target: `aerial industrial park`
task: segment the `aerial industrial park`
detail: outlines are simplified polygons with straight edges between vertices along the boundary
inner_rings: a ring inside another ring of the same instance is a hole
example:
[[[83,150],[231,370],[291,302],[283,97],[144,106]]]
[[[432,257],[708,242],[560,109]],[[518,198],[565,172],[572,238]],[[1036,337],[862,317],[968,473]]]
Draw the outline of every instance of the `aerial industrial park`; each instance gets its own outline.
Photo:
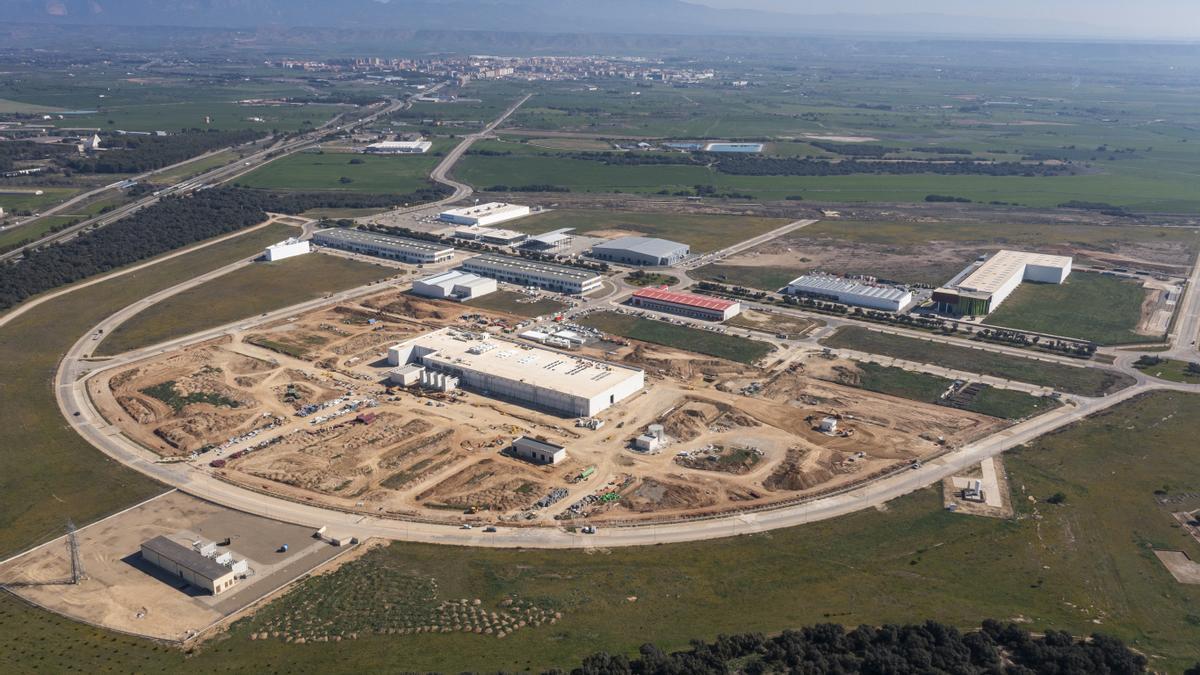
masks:
[[[957,43],[792,46],[781,56],[726,35],[711,55],[683,35],[585,55],[546,35],[525,44],[483,32],[469,48],[381,49],[366,32],[337,51],[216,32],[212,58],[187,50],[0,48],[8,81],[0,81],[0,312],[0,407],[9,412],[0,451],[0,626],[23,639],[0,646],[0,671],[33,657],[31,631],[114,649],[113,670],[208,668],[242,671],[547,671],[585,662],[584,672],[692,672],[703,659],[718,672],[824,671],[811,660],[824,624],[839,635],[846,673],[866,670],[889,630],[986,644],[959,663],[894,672],[1040,672],[1036,655],[1053,643],[1102,672],[1178,672],[1199,655],[1190,610],[1200,599],[1200,493],[1191,442],[1200,401],[1200,205],[1187,190],[1196,137],[1191,65],[1140,82],[1147,64],[1096,63],[1067,90],[1054,64],[1083,62],[1070,45],[1034,59],[1004,51],[1004,69]],[[808,640],[786,667],[767,641]],[[415,32],[401,40],[436,46],[447,34]],[[734,634],[718,659],[703,641]]]

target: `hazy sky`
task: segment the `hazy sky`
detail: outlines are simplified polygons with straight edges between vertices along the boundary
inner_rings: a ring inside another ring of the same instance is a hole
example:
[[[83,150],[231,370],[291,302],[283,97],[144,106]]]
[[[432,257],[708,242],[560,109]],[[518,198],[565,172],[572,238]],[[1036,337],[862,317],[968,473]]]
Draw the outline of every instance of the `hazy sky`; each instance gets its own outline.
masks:
[[[989,2],[977,0],[689,0],[695,3],[724,8],[748,8],[808,14],[859,13],[882,14],[930,12],[963,16],[1001,18],[1007,20],[1047,21],[1061,24],[1081,23],[1108,32],[1129,31],[1143,36],[1156,35],[1177,38],[1183,37],[1200,38],[1200,0],[993,0]]]

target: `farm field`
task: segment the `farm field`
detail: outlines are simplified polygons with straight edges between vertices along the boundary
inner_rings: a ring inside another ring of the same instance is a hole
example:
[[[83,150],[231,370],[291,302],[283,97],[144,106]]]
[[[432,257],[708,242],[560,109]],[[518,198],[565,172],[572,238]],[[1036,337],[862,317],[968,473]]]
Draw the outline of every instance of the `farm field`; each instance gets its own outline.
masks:
[[[324,190],[378,193],[409,193],[426,186],[428,182],[428,175],[441,159],[433,154],[436,148],[425,155],[397,156],[380,156],[339,153],[314,154],[298,153],[275,161],[239,179],[240,184],[253,188],[301,190]]]
[[[314,253],[271,263],[260,261],[167,299],[140,312],[105,338],[95,353],[117,354],[163,342],[238,320],[379,280],[397,273],[395,269],[361,262],[337,256]]]
[[[47,234],[56,226],[65,225],[78,219],[74,216],[48,216],[39,219],[33,223],[0,231],[0,250],[5,247],[18,245],[23,242],[37,239]]]
[[[900,368],[870,363],[855,363],[845,376],[832,379],[836,381],[872,391],[928,403],[937,403],[953,382],[948,379],[924,373],[906,371]],[[1022,392],[987,387],[980,395],[962,409],[1005,419],[1020,419],[1045,412],[1058,406],[1047,399],[1041,399]]]
[[[1008,356],[992,352],[883,333],[855,326],[842,327],[837,332],[821,341],[825,346],[857,350],[911,361],[936,364],[944,367],[1055,388],[1066,392],[1089,396],[1098,396],[1118,390],[1134,383],[1131,377],[1116,372],[1089,367],[1079,367]]]
[[[588,315],[578,321],[583,324],[611,334],[749,364],[771,353],[773,347],[766,343],[735,336],[714,333],[684,326],[603,311]]]
[[[0,189],[0,207],[3,207],[6,213],[13,213],[26,211],[35,212],[62,202],[81,192],[80,189],[57,187],[22,187],[9,190]],[[40,195],[34,194],[33,190],[41,190],[44,194]]]
[[[702,253],[721,249],[744,240],[786,225],[787,219],[749,216],[694,214],[678,214],[605,210],[591,211],[564,209],[551,211],[505,224],[508,228],[531,234],[538,234],[556,229],[570,227],[575,229],[574,234],[597,236],[614,236],[639,235],[663,238],[688,243],[693,253]]]
[[[11,638],[0,645],[0,668],[15,670],[33,654],[43,654],[44,669],[67,669],[81,658],[100,659],[120,671],[188,666],[212,669],[373,670],[401,661],[410,669],[441,671],[570,668],[595,651],[632,654],[647,640],[665,649],[683,649],[691,639],[745,631],[775,632],[811,623],[878,624],[930,618],[969,628],[985,617],[1019,618],[1029,630],[1062,629],[1085,635],[1097,630],[1116,635],[1147,655],[1156,671],[1180,672],[1200,658],[1191,617],[1200,598],[1200,587],[1178,585],[1148,549],[1177,549],[1200,558],[1200,546],[1173,526],[1171,511],[1198,505],[1179,502],[1159,507],[1154,494],[1183,499],[1183,486],[1200,479],[1193,457],[1191,420],[1200,414],[1200,398],[1180,393],[1142,397],[1005,456],[1019,519],[1006,521],[945,512],[939,488],[929,488],[891,502],[885,512],[870,512],[798,528],[692,544],[616,549],[598,555],[582,551],[499,550],[402,544],[375,550],[331,575],[307,581],[282,600],[233,625],[227,638],[205,644],[188,657],[169,647],[101,631],[35,609],[6,594],[0,595],[0,629]],[[530,625],[504,638],[460,632],[375,635],[373,626],[393,626],[381,600],[419,619],[461,598],[481,600],[480,609],[512,612],[502,604],[513,599],[562,615],[552,624]],[[296,625],[317,618],[358,637],[314,645],[291,645],[278,638],[252,641],[249,637],[288,617]],[[778,591],[781,580],[805,589],[805,603]],[[1059,491],[1067,498],[1057,506],[1041,501]],[[51,648],[34,652],[43,636]],[[1136,456],[1126,450],[1133,446],[1146,448]]]
[[[1085,272],[1075,272],[1061,285],[1025,283],[1019,286],[1001,306],[985,318],[984,324],[1078,338],[1104,345],[1157,341],[1162,337],[1136,333],[1147,292],[1139,282]]]
[[[511,314],[522,317],[533,317],[544,316],[566,309],[565,305],[556,301],[545,298],[540,298],[530,302],[531,298],[521,293],[507,290],[499,290],[493,293],[465,302],[463,306]]]
[[[170,185],[177,183],[199,174],[229,163],[237,159],[239,154],[230,150],[225,150],[212,155],[191,161],[175,169],[154,175],[151,180],[152,182]]]
[[[9,554],[61,534],[67,517],[82,525],[162,491],[162,486],[107,459],[63,423],[50,386],[50,375],[71,344],[104,317],[158,289],[162,289],[251,254],[296,232],[292,227],[273,225],[164,262],[128,275],[79,290],[29,310],[0,329],[0,353],[10,357],[0,360],[0,404],[11,422],[0,429],[0,471],[8,486],[0,503],[0,520],[7,524],[0,531],[0,553]]]
[[[1047,225],[1035,224],[961,222],[932,220],[920,222],[891,222],[840,220],[824,220],[698,270],[707,279],[723,274],[733,283],[772,291],[805,272],[822,271],[852,275],[862,274],[903,283],[942,285],[979,256],[1004,248],[1074,256],[1077,261],[1117,267],[1128,266],[1184,276],[1200,248],[1200,230],[1193,228],[1161,228],[1138,226]]]

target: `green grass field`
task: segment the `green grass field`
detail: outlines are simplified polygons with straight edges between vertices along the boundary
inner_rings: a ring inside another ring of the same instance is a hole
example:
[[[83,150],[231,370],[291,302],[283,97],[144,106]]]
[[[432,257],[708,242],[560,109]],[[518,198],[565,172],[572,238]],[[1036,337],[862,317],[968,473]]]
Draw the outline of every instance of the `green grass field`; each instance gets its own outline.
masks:
[[[884,366],[872,363],[855,364],[862,373],[858,386],[867,390],[928,403],[936,403],[952,383],[948,379],[924,373],[906,371],[900,368]],[[1043,413],[1058,406],[1049,399],[1043,399],[1021,392],[988,387],[979,396],[963,409],[1005,419],[1019,419]]]
[[[35,240],[47,234],[56,226],[69,224],[79,218],[75,216],[46,216],[31,223],[8,229],[0,232],[0,248],[21,243],[21,242]]]
[[[533,317],[544,316],[564,310],[566,306],[556,301],[543,298],[529,303],[529,297],[517,292],[505,290],[498,291],[463,303],[464,306],[506,313],[522,317]]]
[[[59,360],[71,345],[104,317],[153,292],[237,260],[295,233],[294,228],[275,225],[181,256],[116,279],[82,289],[33,308],[0,329],[0,409],[5,410],[5,423],[0,426],[0,523],[0,557],[62,534],[68,517],[80,526],[162,491],[162,486],[111,461],[72,431],[63,420],[50,385]]]
[[[238,180],[242,185],[255,188],[301,190],[326,190],[377,193],[409,193],[427,185],[427,176],[441,159],[431,154],[404,156],[381,156],[334,153],[316,154],[298,153],[275,161]],[[346,178],[353,182],[343,183],[341,178]]]
[[[984,324],[1034,331],[1087,340],[1104,345],[1159,341],[1164,336],[1148,336],[1135,333],[1141,314],[1141,307],[1147,293],[1140,282],[1085,272],[1074,272],[1062,285],[1025,283],[1018,287],[997,310],[985,317]]]
[[[551,211],[505,224],[511,229],[531,234],[538,234],[561,228],[572,227],[576,234],[582,235],[608,230],[620,230],[640,235],[663,238],[687,243],[696,254],[720,249],[783,226],[790,222],[785,219],[747,216],[653,213],[605,210],[601,211],[586,211],[565,209]]]
[[[775,291],[785,286],[799,276],[801,272],[796,268],[789,268],[769,266],[741,266],[716,263],[704,265],[695,269],[690,275],[693,279],[714,281],[719,283],[771,291]]]
[[[513,671],[576,667],[584,656],[601,650],[631,654],[648,640],[665,649],[685,649],[690,639],[752,631],[771,632],[829,620],[847,625],[914,622],[929,618],[970,629],[986,617],[1022,621],[1029,630],[1061,629],[1084,635],[1099,631],[1116,635],[1149,657],[1151,669],[1178,673],[1200,658],[1200,587],[1177,584],[1152,554],[1152,548],[1179,549],[1200,560],[1200,546],[1176,527],[1169,513],[1197,503],[1158,506],[1157,495],[1182,498],[1200,477],[1193,450],[1193,421],[1200,413],[1199,397],[1172,393],[1140,398],[1006,455],[1017,520],[979,518],[944,511],[940,487],[926,489],[889,503],[888,508],[801,527],[697,543],[602,550],[531,550],[459,548],[403,543],[370,553],[363,564],[344,568],[330,579],[305,582],[284,601],[234,625],[229,632],[187,656],[171,648],[90,628],[30,607],[4,593],[0,595],[0,670],[22,672],[34,661],[42,672],[66,672],[86,658],[89,672],[159,671],[184,667],[247,672],[366,672],[398,667],[410,671]],[[380,616],[386,602],[418,619],[441,599],[479,598],[488,610],[513,597],[563,613],[555,624],[521,629],[503,639],[461,632],[374,636],[372,629],[395,624],[362,619]],[[356,640],[303,645],[248,638],[280,616],[332,619],[332,628],[359,632]],[[1037,503],[1058,491],[1067,496],[1064,504]]]
[[[1159,363],[1152,365],[1141,365],[1135,363],[1135,367],[1149,375],[1164,380],[1189,384],[1200,384],[1200,373],[1193,373],[1189,371],[1187,362],[1173,359],[1161,359]]]
[[[3,207],[6,213],[14,213],[20,211],[38,212],[46,208],[63,202],[82,191],[78,189],[57,187],[31,187],[29,188],[13,188],[11,192],[0,189],[0,207]],[[44,194],[38,195],[24,190],[41,190]]]
[[[151,178],[151,182],[170,185],[177,183],[199,174],[232,162],[238,159],[238,155],[235,151],[225,150],[210,156],[194,160],[174,169],[156,174]]]
[[[213,327],[316,298],[329,293],[349,289],[387,277],[394,273],[393,269],[330,255],[311,254],[272,263],[258,262],[167,299],[138,313],[107,336],[95,352],[99,354],[117,354],[181,337]]]
[[[1095,367],[1080,367],[1009,356],[997,353],[884,333],[855,326],[847,326],[821,341],[825,346],[850,349],[918,362],[935,364],[943,367],[1055,388],[1065,392],[1089,396],[1098,396],[1118,390],[1133,383],[1133,379],[1118,372]]]
[[[588,315],[578,322],[611,334],[683,350],[749,364],[771,353],[774,349],[770,344],[737,336],[719,334],[664,322],[602,311]]]

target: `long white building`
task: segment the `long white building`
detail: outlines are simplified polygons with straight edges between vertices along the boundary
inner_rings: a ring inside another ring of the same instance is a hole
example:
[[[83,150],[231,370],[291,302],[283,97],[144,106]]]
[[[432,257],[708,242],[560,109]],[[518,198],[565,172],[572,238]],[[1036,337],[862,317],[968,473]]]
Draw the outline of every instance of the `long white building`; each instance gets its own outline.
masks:
[[[825,299],[844,304],[894,312],[898,312],[912,302],[913,294],[905,289],[888,286],[875,286],[833,276],[823,275],[804,275],[789,283],[785,292],[793,295]]]
[[[489,335],[446,328],[399,343],[388,350],[388,364],[393,367],[417,363],[427,371],[458,379],[458,385],[485,395],[566,416],[593,416],[639,392],[644,387],[644,374],[642,370],[521,343]]]
[[[269,246],[265,249],[264,258],[267,262],[272,262],[302,255],[309,253],[311,249],[310,242],[306,240],[302,241],[295,238],[289,239]]]
[[[531,209],[527,206],[496,202],[492,202],[463,208],[451,209],[440,213],[439,217],[442,221],[461,225],[485,227],[517,219],[530,215]]]
[[[454,248],[443,244],[353,229],[331,228],[315,232],[312,241],[318,245],[395,260],[412,264],[429,264],[450,261],[454,255]]]
[[[1024,281],[1057,284],[1063,283],[1071,272],[1073,261],[1071,257],[1001,249],[981,264],[970,267],[949,283],[933,292],[933,299],[939,311],[957,315],[983,316],[993,311]]]
[[[414,141],[384,141],[366,146],[363,151],[368,154],[423,154],[432,148],[432,143],[426,140],[422,139]]]
[[[578,294],[587,293],[600,287],[604,278],[597,273],[580,268],[528,260],[514,257],[491,254],[486,254],[463,261],[462,270],[521,286],[533,286],[561,293]]]

